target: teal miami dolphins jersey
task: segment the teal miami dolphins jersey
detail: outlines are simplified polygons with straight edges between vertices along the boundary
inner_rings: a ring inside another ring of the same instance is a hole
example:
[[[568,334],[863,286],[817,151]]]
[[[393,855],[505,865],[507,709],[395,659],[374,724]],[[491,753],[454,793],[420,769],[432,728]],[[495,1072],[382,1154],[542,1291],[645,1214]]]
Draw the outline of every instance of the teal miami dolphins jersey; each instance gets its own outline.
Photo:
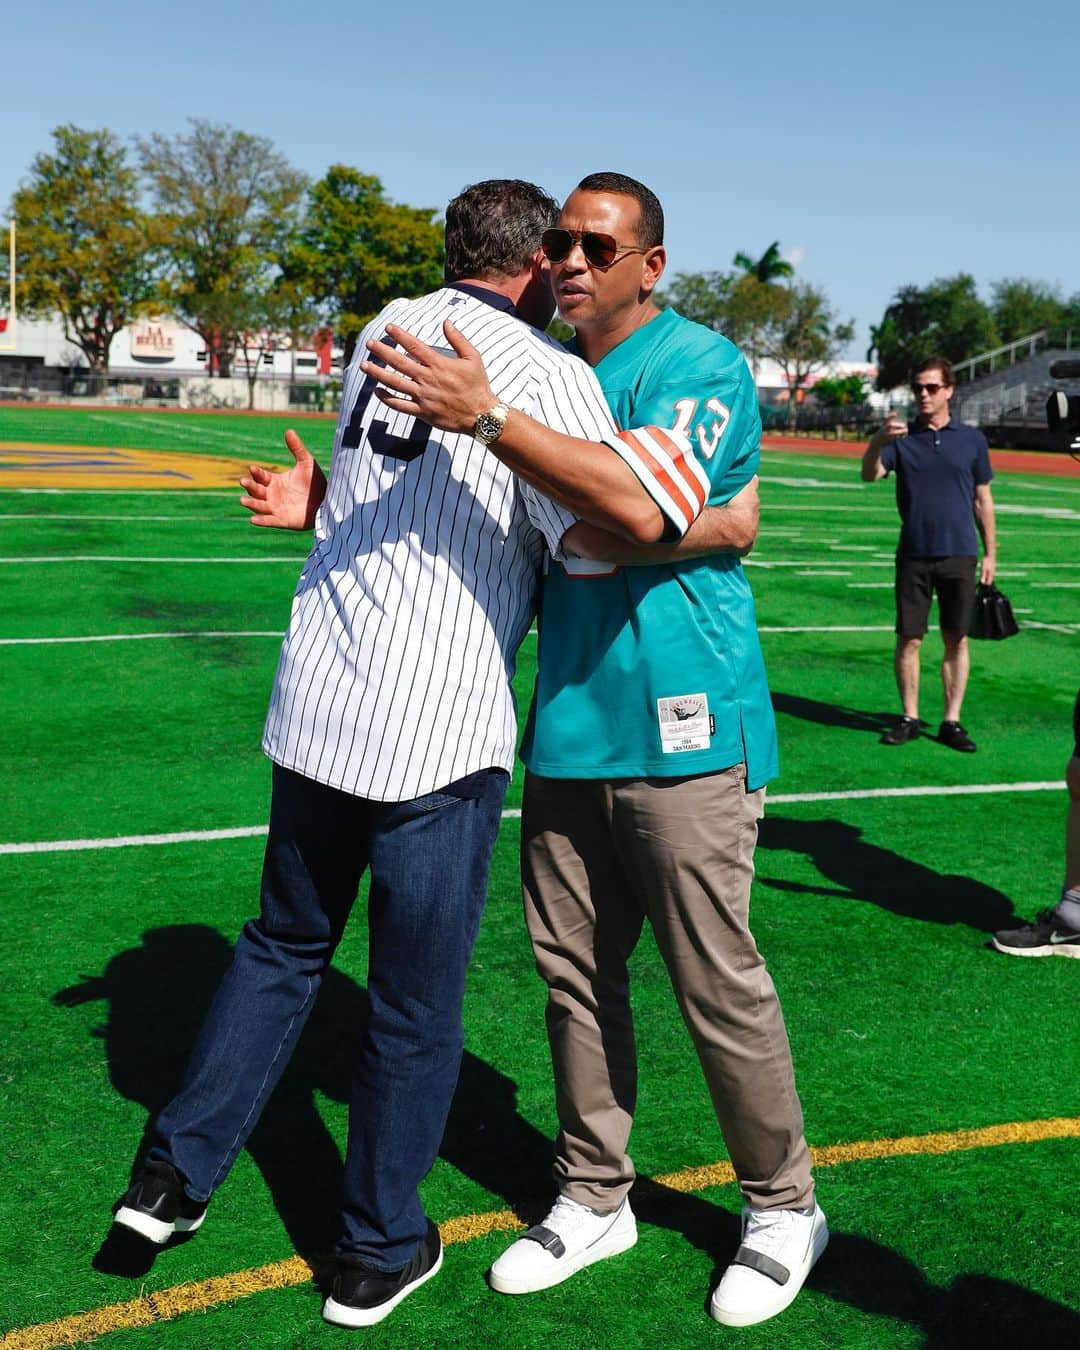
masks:
[[[542,592],[536,693],[521,752],[532,773],[559,778],[684,776],[717,771],[746,760],[748,788],[758,788],[778,773],[776,732],[750,588],[740,559],[731,553],[645,566],[618,566],[572,558],[551,562]],[[761,427],[755,386],[745,360],[729,340],[666,309],[607,354],[594,370],[619,427],[670,427],[688,437],[708,482],[708,505],[723,505],[757,473]]]

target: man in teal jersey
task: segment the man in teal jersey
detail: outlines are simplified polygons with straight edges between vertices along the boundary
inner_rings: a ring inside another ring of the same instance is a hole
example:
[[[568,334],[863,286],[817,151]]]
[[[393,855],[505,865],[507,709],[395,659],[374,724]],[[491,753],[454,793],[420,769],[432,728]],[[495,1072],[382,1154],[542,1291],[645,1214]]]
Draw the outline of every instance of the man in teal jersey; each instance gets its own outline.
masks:
[[[489,1276],[496,1290],[521,1294],[551,1286],[637,1240],[628,1194],[635,1172],[626,1151],[636,1095],[636,1057],[628,993],[627,961],[648,916],[701,1063],[744,1197],[742,1244],[710,1300],[711,1315],[730,1326],[757,1323],[788,1307],[828,1239],[824,1216],[817,1206],[784,1024],[775,991],[748,927],[749,892],[764,785],[777,771],[775,729],[749,587],[737,556],[685,559],[639,549],[581,522],[563,536],[564,561],[552,562],[542,595],[538,688],[522,752],[527,766],[522,826],[524,902],[537,965],[550,989],[547,1014],[560,1122],[555,1171],[560,1196],[549,1215],[496,1261]],[[620,174],[598,174],[583,180],[542,242],[559,311],[576,328],[575,348],[593,366],[619,425],[668,427],[689,437],[709,483],[709,505],[727,503],[756,474],[760,431],[756,392],[746,363],[729,341],[652,302],[664,265],[662,209],[648,188]],[[470,429],[494,401],[473,351],[448,324],[455,361],[388,329],[401,350],[371,346],[398,374],[382,374],[388,403],[450,430]],[[501,408],[502,428],[491,450],[529,481],[544,487],[574,465],[575,442],[542,428],[517,410]]]

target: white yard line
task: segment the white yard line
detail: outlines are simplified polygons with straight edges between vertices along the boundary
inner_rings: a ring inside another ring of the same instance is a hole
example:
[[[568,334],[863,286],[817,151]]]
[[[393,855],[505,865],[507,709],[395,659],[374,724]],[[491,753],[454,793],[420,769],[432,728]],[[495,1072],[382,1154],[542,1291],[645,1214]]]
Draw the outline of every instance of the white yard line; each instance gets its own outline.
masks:
[[[283,636],[283,630],[208,630],[202,631],[152,632],[70,636],[0,638],[0,646],[74,644],[78,643],[132,641],[185,638],[275,638],[280,640]]]
[[[269,830],[266,825],[223,829],[66,840],[0,843],[0,855],[104,850],[116,848],[210,842],[265,836]],[[1066,783],[1059,781],[864,789],[835,792],[804,793],[768,795],[768,805],[777,805],[895,797],[946,796],[1063,791]],[[502,812],[502,819],[519,819],[521,809],[507,809]]]
[[[771,794],[767,795],[767,803],[772,805],[809,802],[931,796],[950,796],[1032,792],[1065,790],[1065,780],[1054,781],[942,786],[925,786],[901,787],[817,793]]]
[[[75,555],[12,557],[0,557],[0,565],[19,565],[83,563],[138,564],[229,564],[302,563],[305,555],[298,554],[290,556],[243,557],[194,557],[95,555]]]
[[[179,523],[200,522],[234,523],[241,518],[230,513],[223,513],[214,516],[177,514],[169,515],[84,513],[78,514],[40,512],[8,513],[0,514],[0,520],[20,521],[38,523],[56,521],[118,521],[126,523],[131,522],[175,522]]]
[[[175,631],[64,636],[0,637],[0,646],[52,645],[195,638],[215,638],[238,639],[251,638],[280,640],[284,635],[283,630],[194,630],[190,631]],[[760,625],[758,631],[763,634],[814,633],[878,633],[895,631],[892,625],[826,625],[814,626],[776,625]],[[1024,620],[1020,627],[1041,629],[1069,634],[1080,630],[1080,623],[1055,624]],[[892,583],[849,583],[849,588],[892,588]],[[532,628],[524,636],[536,637],[539,630]],[[1017,614],[1028,614],[1030,610],[1016,609]]]
[[[812,566],[830,566],[832,561],[817,564],[813,560],[763,559],[748,556],[744,561],[744,566],[758,566],[766,568],[804,568]],[[1030,570],[1048,570],[1055,571],[1080,569],[1080,562],[1057,562],[1053,563],[1041,562],[1019,562],[1014,565],[1019,569]],[[892,557],[876,559],[845,559],[848,567],[879,568],[892,565],[894,561]]]

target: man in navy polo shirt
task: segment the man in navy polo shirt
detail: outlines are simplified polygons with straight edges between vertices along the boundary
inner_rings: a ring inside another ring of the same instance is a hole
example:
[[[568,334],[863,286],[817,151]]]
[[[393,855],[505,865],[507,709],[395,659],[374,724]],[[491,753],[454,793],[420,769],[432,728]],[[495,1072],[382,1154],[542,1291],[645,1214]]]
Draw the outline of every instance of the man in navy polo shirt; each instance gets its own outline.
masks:
[[[897,504],[902,524],[896,559],[896,625],[895,674],[903,709],[902,717],[882,738],[882,744],[900,745],[920,735],[919,708],[920,645],[927,630],[931,595],[937,594],[944,653],[942,668],[944,712],[938,740],[958,751],[974,752],[977,747],[959,721],[970,665],[967,636],[973,607],[979,532],[984,547],[978,580],[991,585],[996,570],[996,532],[987,441],[982,432],[951,417],[948,405],[954,390],[953,368],[945,358],[931,357],[920,364],[912,382],[919,413],[912,429],[894,413],[871,439],[862,459],[862,480],[876,481],[895,471]]]

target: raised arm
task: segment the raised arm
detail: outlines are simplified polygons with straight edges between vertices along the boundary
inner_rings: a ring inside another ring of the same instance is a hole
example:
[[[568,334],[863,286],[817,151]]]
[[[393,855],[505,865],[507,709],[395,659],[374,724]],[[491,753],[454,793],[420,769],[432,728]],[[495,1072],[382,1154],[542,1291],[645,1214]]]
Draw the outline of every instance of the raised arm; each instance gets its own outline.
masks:
[[[565,551],[581,557],[627,565],[643,565],[684,560],[720,553],[738,553],[741,557],[750,552],[756,540],[759,523],[758,477],[754,476],[726,505],[705,507],[683,537],[677,543],[637,546],[584,522],[579,522],[570,528],[562,538]]]
[[[565,435],[546,426],[516,409],[509,409],[503,430],[489,450],[526,482],[585,521],[637,545],[659,542],[668,527],[665,517],[629,466],[607,445]],[[472,434],[478,417],[498,404],[479,354],[449,321],[443,328],[456,357],[446,356],[393,324],[386,331],[396,346],[370,340],[367,345],[375,360],[361,361],[361,369],[381,383],[375,395],[388,406],[450,432]]]
[[[896,413],[890,413],[884,425],[872,436],[862,457],[861,474],[863,481],[877,481],[886,476],[886,470],[881,461],[881,452],[887,444],[907,434],[907,425]]]

